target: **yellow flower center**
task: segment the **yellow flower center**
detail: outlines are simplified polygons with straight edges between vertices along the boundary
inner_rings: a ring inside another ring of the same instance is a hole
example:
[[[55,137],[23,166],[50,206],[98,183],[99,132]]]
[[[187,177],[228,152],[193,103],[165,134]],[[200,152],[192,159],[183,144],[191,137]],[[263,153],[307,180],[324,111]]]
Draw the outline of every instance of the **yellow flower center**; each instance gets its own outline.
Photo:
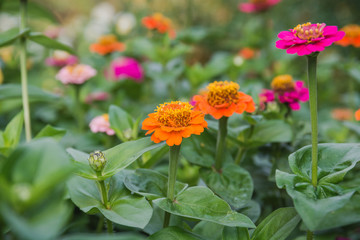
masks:
[[[233,82],[225,81],[216,81],[210,84],[209,84],[207,88],[208,90],[207,100],[208,104],[214,107],[218,106],[223,107],[224,107],[224,105],[228,106],[233,103],[237,103],[239,100],[238,91],[240,87],[237,83]]]
[[[109,120],[109,115],[107,114],[103,114],[102,116],[105,120],[106,121],[108,122]]]
[[[117,42],[116,36],[111,34],[112,35],[106,35],[99,38],[99,41],[98,39],[99,44],[103,45],[107,45]]]
[[[276,77],[272,80],[271,86],[274,91],[282,93],[294,90],[294,84],[293,79],[291,75],[280,75]]]
[[[157,120],[165,126],[170,127],[187,127],[191,119],[191,115],[193,106],[188,103],[179,101],[173,101],[171,102],[167,102],[163,104],[160,104],[155,111],[157,114]]]
[[[295,34],[297,37],[303,40],[308,40],[306,41],[311,42],[312,40],[323,36],[323,31],[326,25],[324,23],[320,24],[321,23],[313,24],[311,22],[307,22],[307,23],[299,25],[298,25],[293,29],[296,31]]]
[[[67,65],[66,68],[70,74],[79,75],[84,71],[84,66],[80,64],[76,64],[72,65]]]
[[[350,38],[354,38],[360,36],[360,26],[355,24],[349,24],[351,25],[347,25],[341,29],[341,30],[345,32],[346,36]]]

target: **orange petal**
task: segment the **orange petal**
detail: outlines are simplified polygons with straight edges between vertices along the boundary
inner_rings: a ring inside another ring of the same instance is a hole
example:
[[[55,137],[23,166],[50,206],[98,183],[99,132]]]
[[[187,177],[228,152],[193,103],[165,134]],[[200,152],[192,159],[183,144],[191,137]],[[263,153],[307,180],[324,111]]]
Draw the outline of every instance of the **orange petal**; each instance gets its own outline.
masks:
[[[151,137],[151,140],[156,143],[160,143],[162,141],[156,137],[155,137],[154,133]]]
[[[154,136],[162,141],[167,140],[170,136],[171,138],[171,134],[173,134],[165,131],[162,131],[161,128],[157,128],[154,133],[153,135],[156,135]]]
[[[177,132],[173,132],[167,140],[167,142],[166,140],[167,145],[172,146],[175,144],[176,145],[180,145],[182,141],[181,133]]]
[[[355,112],[355,117],[357,121],[360,121],[360,109]]]

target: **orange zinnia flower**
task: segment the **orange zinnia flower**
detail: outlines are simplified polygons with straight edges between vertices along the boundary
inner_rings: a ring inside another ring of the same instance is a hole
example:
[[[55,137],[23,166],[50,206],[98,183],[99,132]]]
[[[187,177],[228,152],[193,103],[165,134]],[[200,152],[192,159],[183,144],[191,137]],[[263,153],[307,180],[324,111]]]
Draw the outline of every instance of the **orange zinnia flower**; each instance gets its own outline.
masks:
[[[207,123],[204,119],[204,115],[202,112],[193,110],[193,106],[188,103],[179,101],[174,101],[170,102],[167,102],[158,106],[154,113],[148,114],[149,117],[144,120],[142,124],[142,129],[147,131],[146,135],[153,133],[150,139],[156,143],[158,143],[162,141],[166,141],[167,145],[171,146],[176,145],[180,145],[183,138],[186,138],[193,134],[199,135],[205,130],[203,129],[207,127]]]
[[[252,59],[256,56],[257,53],[256,50],[248,47],[244,47],[246,48],[242,48],[238,53],[238,55],[247,60]]]
[[[345,32],[345,36],[340,40],[334,43],[345,47],[351,45],[358,48],[359,46],[360,48],[360,26],[355,24],[349,24],[351,25],[347,25],[341,29],[341,30]]]
[[[351,109],[341,108],[336,108],[332,110],[331,114],[333,118],[333,119],[341,121],[347,120],[351,120],[353,115],[353,111]]]
[[[118,42],[115,35],[107,35],[100,37],[100,38],[97,43],[94,43],[90,45],[90,51],[97,53],[101,55],[105,55],[116,51],[124,51],[125,49],[125,45],[124,43]]]
[[[255,112],[255,104],[252,97],[242,92],[238,91],[240,87],[237,83],[233,82],[223,81],[216,81],[208,85],[207,89],[200,95],[196,95],[192,98],[195,103],[195,110],[199,110],[206,114],[210,114],[212,116],[216,119],[220,119],[224,116],[229,117],[235,113],[242,114],[244,111],[249,112]]]
[[[358,109],[355,113],[355,119],[358,121],[360,121],[360,109]]]
[[[175,32],[172,25],[172,21],[168,18],[164,16],[160,13],[156,13],[151,16],[144,17],[142,20],[142,24],[147,28],[150,30],[157,30],[160,34],[169,33],[170,37],[174,38],[175,36]]]

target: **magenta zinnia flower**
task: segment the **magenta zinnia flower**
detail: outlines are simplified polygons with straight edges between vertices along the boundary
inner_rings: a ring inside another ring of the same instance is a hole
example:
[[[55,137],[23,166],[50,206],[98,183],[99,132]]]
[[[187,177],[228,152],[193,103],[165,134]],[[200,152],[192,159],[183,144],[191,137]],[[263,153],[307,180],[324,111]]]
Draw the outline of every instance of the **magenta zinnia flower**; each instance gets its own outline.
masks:
[[[45,61],[46,65],[51,66],[62,67],[68,65],[72,65],[77,63],[78,59],[77,57],[68,53],[64,51],[56,50],[53,55],[53,56],[46,59]]]
[[[249,2],[245,3],[240,3],[238,7],[239,7],[239,10],[245,13],[252,13],[264,11],[273,6],[279,3],[282,0],[250,0]]]
[[[89,125],[90,128],[93,133],[102,132],[106,133],[108,135],[114,135],[115,133],[115,131],[114,130],[110,128],[109,117],[109,115],[108,114],[105,114],[98,116],[91,120],[90,124]]]
[[[309,90],[305,87],[304,86],[304,82],[302,81],[295,81],[294,85],[294,89],[292,91],[286,92],[283,93],[278,95],[279,101],[282,103],[287,103],[291,109],[296,111],[301,109],[301,107],[298,101],[305,102],[309,100]]]
[[[281,38],[276,43],[276,47],[280,49],[287,49],[287,54],[292,54],[297,53],[299,56],[308,55],[314,52],[318,52],[323,51],[326,47],[330,46],[334,42],[339,40],[343,38],[346,33],[342,31],[338,31],[337,26],[328,26],[324,23],[311,24],[310,22],[304,24],[296,26],[295,28],[288,31],[283,31],[278,34],[278,38]]]
[[[74,65],[68,65],[64,67],[60,70],[56,76],[56,78],[62,82],[64,84],[82,84],[86,81],[92,77],[96,75],[97,71],[95,69],[88,65],[82,64],[78,64]]]
[[[117,80],[128,79],[126,78],[132,79],[136,82],[141,82],[143,79],[143,70],[141,66],[138,62],[138,61],[132,58],[126,57],[121,57],[116,59],[111,62],[110,67],[105,74],[107,75],[107,77],[113,80]]]

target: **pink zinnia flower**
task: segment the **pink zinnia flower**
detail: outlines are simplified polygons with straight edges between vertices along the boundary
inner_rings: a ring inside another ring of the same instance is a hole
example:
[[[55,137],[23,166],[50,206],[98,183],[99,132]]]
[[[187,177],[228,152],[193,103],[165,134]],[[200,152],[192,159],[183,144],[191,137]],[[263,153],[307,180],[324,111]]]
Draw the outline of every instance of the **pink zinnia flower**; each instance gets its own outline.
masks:
[[[62,82],[64,84],[82,84],[86,81],[92,77],[96,75],[97,71],[95,69],[88,65],[82,64],[77,64],[73,65],[68,65],[64,67],[60,70],[56,76],[56,78]]]
[[[276,43],[276,47],[280,49],[287,49],[287,54],[293,54],[297,53],[299,56],[308,55],[314,52],[319,52],[324,50],[328,46],[332,45],[332,43],[342,39],[345,35],[345,32],[338,30],[337,26],[328,26],[324,23],[311,24],[310,22],[304,24],[296,26],[295,28],[288,31],[283,31],[278,34],[278,38],[281,38]]]
[[[62,67],[68,65],[72,65],[77,63],[78,59],[77,57],[68,53],[64,51],[56,50],[55,52],[54,50],[53,56],[46,59],[45,61],[46,65],[51,66]]]
[[[106,133],[108,135],[114,135],[115,133],[115,131],[114,130],[110,128],[109,117],[109,115],[108,114],[105,114],[98,116],[91,120],[90,124],[89,125],[90,128],[93,133],[102,132]]]
[[[127,57],[119,57],[111,62],[110,66],[106,73],[107,77],[114,80],[120,80],[129,78],[132,79],[137,82],[142,82],[143,78],[143,70],[140,64],[135,59]]]
[[[302,81],[295,81],[294,88],[294,90],[280,94],[279,95],[278,97],[280,102],[283,103],[288,103],[290,108],[295,111],[300,110],[301,107],[300,106],[299,101],[304,102],[308,101],[309,99],[309,90],[305,87],[304,86],[304,82]]]
[[[245,13],[251,13],[264,11],[273,6],[279,3],[282,0],[250,0],[249,2],[245,3],[240,3],[238,7],[239,7],[239,10]]]
[[[99,91],[101,92],[95,92],[91,93],[86,96],[85,101],[87,104],[91,104],[94,101],[104,101],[108,99],[110,95],[106,92]]]

